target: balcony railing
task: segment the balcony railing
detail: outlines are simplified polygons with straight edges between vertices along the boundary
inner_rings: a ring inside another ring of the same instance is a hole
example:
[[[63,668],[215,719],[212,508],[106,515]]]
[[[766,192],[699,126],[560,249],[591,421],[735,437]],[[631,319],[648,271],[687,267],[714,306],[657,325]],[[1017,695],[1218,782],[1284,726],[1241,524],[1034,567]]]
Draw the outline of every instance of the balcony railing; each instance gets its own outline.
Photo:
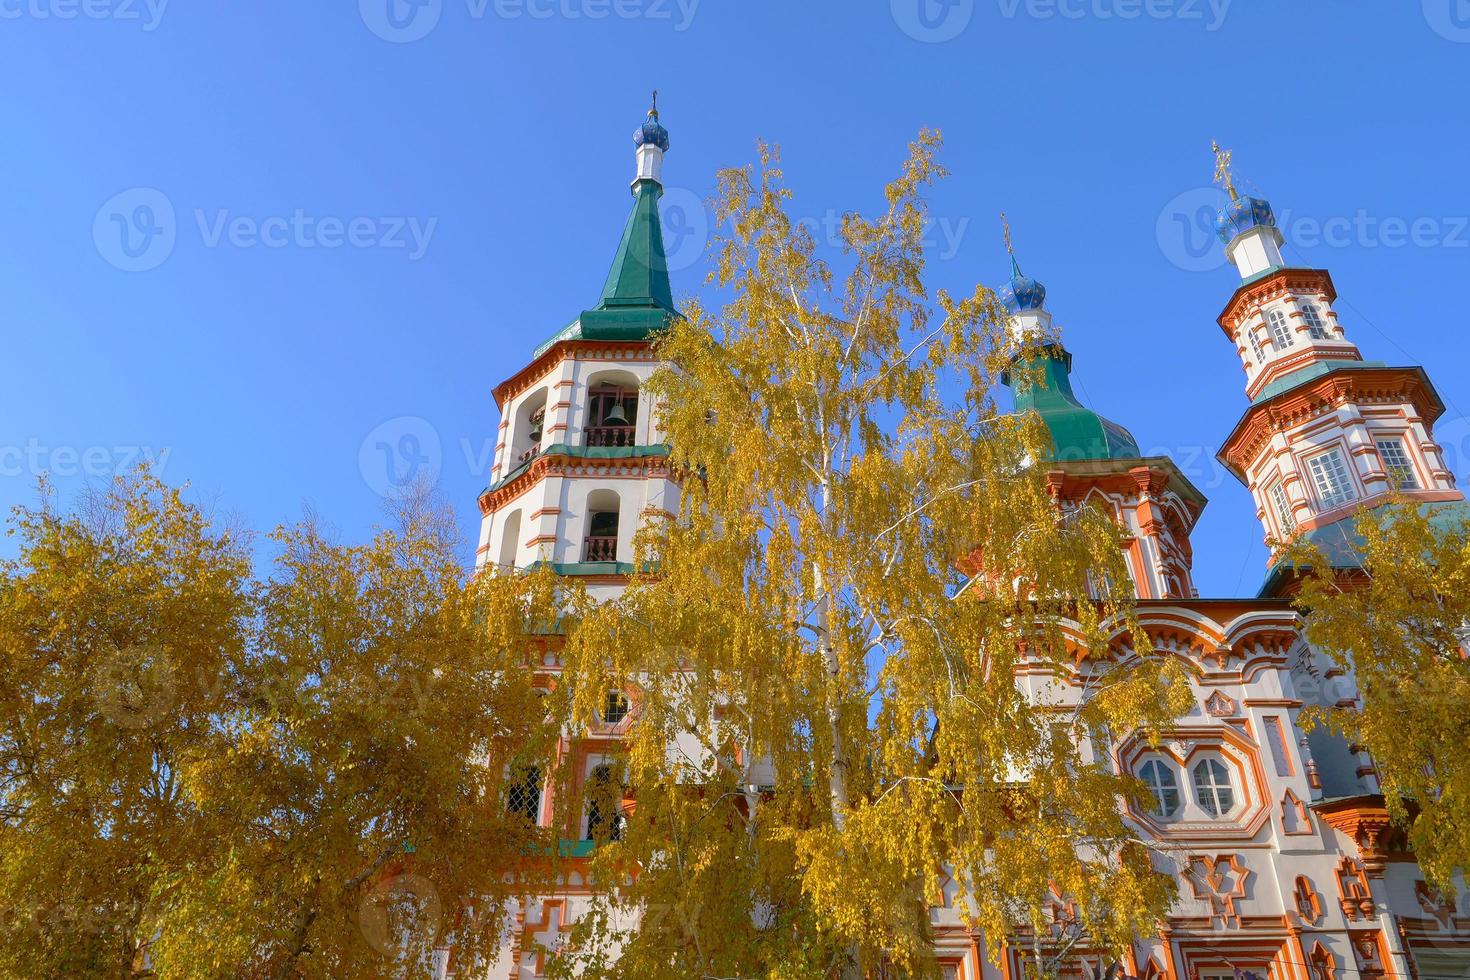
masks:
[[[617,536],[590,536],[585,539],[583,562],[615,562],[617,555]]]
[[[526,463],[535,458],[541,452],[541,448],[538,443],[520,454],[517,461],[518,465]]]
[[[585,431],[585,444],[590,447],[625,447],[634,445],[634,425],[612,425],[610,426],[596,426],[588,427]]]

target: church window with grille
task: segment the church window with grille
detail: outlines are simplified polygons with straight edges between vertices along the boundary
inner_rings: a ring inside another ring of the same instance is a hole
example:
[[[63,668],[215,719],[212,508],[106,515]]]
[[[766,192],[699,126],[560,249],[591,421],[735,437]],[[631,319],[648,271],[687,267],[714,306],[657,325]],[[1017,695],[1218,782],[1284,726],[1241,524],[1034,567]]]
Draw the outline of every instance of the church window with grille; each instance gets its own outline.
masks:
[[[609,725],[615,725],[620,723],[628,716],[630,708],[629,700],[623,692],[616,690],[607,691],[603,712],[603,722]]]
[[[507,807],[511,813],[520,815],[533,825],[539,823],[542,787],[542,774],[540,768],[533,766],[526,766],[517,769],[509,787]]]
[[[1276,514],[1278,525],[1283,536],[1288,536],[1294,533],[1296,529],[1296,523],[1291,504],[1282,484],[1277,482],[1270,487],[1268,494]]]
[[[1420,488],[1413,465],[1402,439],[1396,438],[1377,438],[1376,446],[1383,463],[1388,473],[1391,484],[1398,490],[1416,490]]]
[[[1283,350],[1294,346],[1295,341],[1286,316],[1281,310],[1273,310],[1268,315],[1268,322],[1273,342],[1278,350]]]
[[[1319,309],[1315,304],[1307,303],[1302,306],[1303,319],[1308,328],[1309,336],[1314,340],[1322,340],[1329,339],[1329,335]]]
[[[1139,777],[1145,784],[1153,798],[1153,805],[1150,811],[1155,817],[1166,818],[1173,816],[1179,811],[1181,799],[1177,781],[1173,769],[1165,763],[1156,759],[1149,759],[1139,770]]]
[[[1212,817],[1220,817],[1226,815],[1234,806],[1234,792],[1228,770],[1223,763],[1215,759],[1205,759],[1195,765],[1192,771],[1197,801],[1202,809]]]
[[[1308,466],[1316,489],[1322,504],[1328,507],[1334,507],[1353,500],[1357,496],[1341,451],[1336,449],[1310,459]]]

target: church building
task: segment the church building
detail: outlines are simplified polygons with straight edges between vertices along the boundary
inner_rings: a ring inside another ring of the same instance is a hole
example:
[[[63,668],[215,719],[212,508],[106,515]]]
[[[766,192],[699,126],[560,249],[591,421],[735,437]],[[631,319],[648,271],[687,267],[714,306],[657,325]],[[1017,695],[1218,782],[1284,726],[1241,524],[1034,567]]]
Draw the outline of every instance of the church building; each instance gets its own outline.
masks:
[[[1073,359],[1053,327],[1044,285],[1023,273],[1013,256],[1010,279],[997,291],[1018,334],[1049,337],[1014,387],[1016,412],[1037,412],[1050,431],[1056,450],[1043,465],[1059,508],[1099,501],[1123,525],[1140,620],[1156,649],[1193,665],[1195,705],[1155,747],[1138,737],[1107,746],[1108,764],[1136,774],[1150,789],[1145,806],[1131,807],[1127,818],[1179,874],[1178,901],[1156,935],[1139,938],[1119,966],[1140,980],[1372,980],[1433,980],[1470,976],[1470,893],[1450,902],[1430,888],[1387,814],[1368,755],[1327,732],[1305,733],[1297,718],[1304,705],[1351,706],[1358,695],[1352,678],[1306,647],[1285,564],[1274,554],[1259,595],[1202,599],[1193,582],[1190,535],[1208,501],[1168,456],[1143,456],[1131,431],[1081,405],[1072,388]],[[613,597],[631,573],[632,535],[645,515],[677,511],[678,485],[670,473],[655,408],[640,391],[656,367],[651,338],[676,315],[659,220],[662,163],[671,143],[655,107],[635,133],[633,204],[600,295],[493,391],[501,417],[493,469],[480,498],[479,568],[511,571],[542,563],[585,582],[595,596]],[[1288,266],[1271,204],[1236,194],[1226,158],[1220,170],[1231,199],[1217,220],[1220,241],[1239,276],[1216,320],[1243,368],[1244,409],[1218,454],[1223,465],[1249,488],[1266,539],[1308,535],[1351,577],[1354,515],[1402,493],[1447,518],[1467,509],[1433,434],[1444,407],[1424,369],[1367,360],[1338,320],[1336,288],[1329,271]],[[575,857],[590,854],[599,823],[618,818],[592,808],[579,816],[582,840],[569,843],[574,858],[556,893],[518,901],[501,950],[483,976],[499,980],[544,977],[549,952],[587,909],[591,891]],[[948,902],[931,910],[937,955],[948,979],[1021,980],[1024,953],[1012,948],[996,963]],[[584,784],[606,777],[628,706],[612,693],[599,726],[567,742]],[[530,788],[514,803],[547,827],[558,804],[548,786]],[[553,679],[560,665],[548,651],[537,670]]]

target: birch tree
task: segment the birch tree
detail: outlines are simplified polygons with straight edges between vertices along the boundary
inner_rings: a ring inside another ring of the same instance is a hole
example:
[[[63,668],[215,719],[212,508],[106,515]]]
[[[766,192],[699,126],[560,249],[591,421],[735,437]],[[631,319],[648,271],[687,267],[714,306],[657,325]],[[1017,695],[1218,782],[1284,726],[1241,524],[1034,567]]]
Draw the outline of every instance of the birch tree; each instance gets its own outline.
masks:
[[[1409,839],[1422,869],[1447,893],[1452,892],[1454,871],[1470,867],[1470,760],[1463,749],[1470,734],[1470,522],[1461,511],[1402,503],[1361,513],[1356,523],[1359,569],[1347,574],[1331,574],[1331,564],[1311,544],[1299,543],[1287,559],[1318,573],[1304,575],[1296,602],[1306,616],[1308,640],[1331,661],[1355,676],[1361,704],[1305,711],[1308,723],[1325,725],[1370,751],[1389,811],[1409,828]]]
[[[1173,716],[1188,696],[1177,667],[1156,660],[1135,620],[1118,527],[1091,507],[1063,516],[1047,492],[1041,461],[1050,448],[1039,420],[1002,413],[995,392],[1015,353],[1003,309],[982,285],[963,297],[925,289],[926,191],[942,174],[937,133],[922,132],[875,215],[845,214],[832,261],[798,220],[774,150],[762,145],[759,165],[720,173],[713,287],[726,301],[717,310],[691,303],[657,346],[668,366],[649,383],[683,488],[679,514],[651,518],[637,539],[639,572],[623,597],[591,614],[568,642],[565,674],[578,718],[590,718],[603,691],[627,685],[638,692],[624,760],[632,806],[623,840],[599,848],[596,865],[615,892],[583,923],[557,969],[589,976],[621,945],[610,975],[804,978],[930,975],[930,905],[951,904],[993,944],[1027,934],[1046,945],[1057,895],[1066,897],[1095,948],[1117,948],[1166,911],[1173,886],[1130,841],[1119,803],[1138,788],[1087,752],[1088,733],[1147,731]],[[643,909],[637,929],[613,930],[611,911]],[[1083,673],[1093,680],[1083,701],[1068,697],[1065,688]]]

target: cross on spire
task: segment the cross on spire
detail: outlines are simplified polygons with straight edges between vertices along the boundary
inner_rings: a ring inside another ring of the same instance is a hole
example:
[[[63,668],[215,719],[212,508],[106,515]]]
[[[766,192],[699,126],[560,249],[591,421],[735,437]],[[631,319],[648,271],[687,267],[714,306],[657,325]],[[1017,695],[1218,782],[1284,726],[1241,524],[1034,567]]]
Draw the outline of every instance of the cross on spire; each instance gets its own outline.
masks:
[[[1011,259],[1013,271],[1013,277],[1019,278],[1021,274],[1015,254],[1010,227],[1006,213],[1003,211],[1000,216],[1002,223],[1003,237],[1007,251]]]
[[[657,100],[658,92],[655,88],[652,92],[651,107],[648,114],[650,117],[656,120],[658,117]]]
[[[1232,168],[1233,151],[1222,149],[1218,141],[1213,141],[1212,146],[1216,159],[1215,182],[1220,184],[1228,193],[1232,201],[1239,199],[1234,183]]]

